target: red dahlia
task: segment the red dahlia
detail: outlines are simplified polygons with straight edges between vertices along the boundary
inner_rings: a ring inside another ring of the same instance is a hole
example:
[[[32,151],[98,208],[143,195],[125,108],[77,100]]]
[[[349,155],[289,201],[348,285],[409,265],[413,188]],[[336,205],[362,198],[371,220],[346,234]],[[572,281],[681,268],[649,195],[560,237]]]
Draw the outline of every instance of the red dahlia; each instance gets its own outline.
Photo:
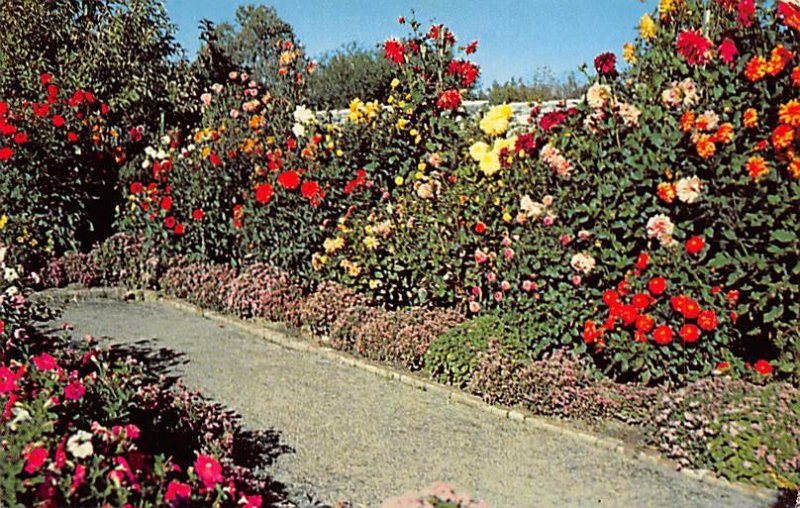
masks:
[[[706,331],[713,331],[718,325],[718,320],[716,314],[713,310],[704,310],[699,313],[697,320],[697,323],[699,327]]]
[[[653,295],[657,296],[663,294],[666,289],[667,282],[665,278],[659,276],[651,279],[648,283],[648,289]]]
[[[662,345],[667,345],[671,343],[673,335],[673,331],[669,326],[665,325],[660,325],[654,330],[653,335],[653,339],[657,344]]]
[[[384,44],[384,54],[386,59],[391,61],[396,64],[402,64],[404,60],[405,48],[402,42],[401,42],[393,38],[388,40]]]
[[[773,367],[768,361],[761,359],[756,362],[754,366],[756,371],[760,374],[765,376],[770,375],[773,371]]]
[[[454,111],[458,109],[461,104],[461,95],[459,91],[454,89],[450,89],[445,91],[441,93],[437,101],[437,107],[443,110],[447,110]]]
[[[709,39],[702,35],[700,31],[696,30],[687,30],[678,35],[676,44],[678,53],[691,65],[704,65],[710,61],[713,44]]]
[[[680,336],[685,342],[690,343],[696,342],[700,336],[700,331],[698,327],[692,324],[687,324],[682,326],[679,332]]]
[[[687,252],[693,255],[697,254],[702,251],[705,246],[703,238],[699,236],[693,236],[687,240],[685,247]]]
[[[616,56],[610,52],[603,52],[594,59],[594,65],[596,70],[599,75],[613,77],[617,75],[616,66]]]
[[[272,185],[268,183],[266,183],[257,186],[255,190],[255,197],[257,202],[264,204],[268,203],[272,198],[274,193],[274,189]]]
[[[289,190],[293,190],[297,188],[300,184],[300,174],[296,171],[293,170],[284,172],[277,178],[277,182],[283,187]]]

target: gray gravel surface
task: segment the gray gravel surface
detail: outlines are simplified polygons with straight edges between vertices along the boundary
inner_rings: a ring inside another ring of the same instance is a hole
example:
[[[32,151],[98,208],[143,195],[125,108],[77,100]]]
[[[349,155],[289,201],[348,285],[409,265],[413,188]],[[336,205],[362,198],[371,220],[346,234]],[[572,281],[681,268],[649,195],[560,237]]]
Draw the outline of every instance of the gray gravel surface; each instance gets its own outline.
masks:
[[[440,394],[423,391],[308,353],[290,351],[259,338],[161,303],[128,303],[106,300],[96,300],[69,304],[60,320],[74,324],[75,335],[90,334],[124,342],[152,339],[154,345],[185,354],[186,363],[178,367],[187,385],[241,413],[250,428],[274,428],[291,450],[278,458],[272,467],[275,479],[311,492],[315,498],[330,503],[347,499],[355,506],[379,506],[382,498],[421,488],[437,480],[449,481],[498,508],[559,507],[768,507],[771,503],[731,490],[693,480],[663,466],[637,460],[590,445],[583,441],[498,417],[448,399]]]

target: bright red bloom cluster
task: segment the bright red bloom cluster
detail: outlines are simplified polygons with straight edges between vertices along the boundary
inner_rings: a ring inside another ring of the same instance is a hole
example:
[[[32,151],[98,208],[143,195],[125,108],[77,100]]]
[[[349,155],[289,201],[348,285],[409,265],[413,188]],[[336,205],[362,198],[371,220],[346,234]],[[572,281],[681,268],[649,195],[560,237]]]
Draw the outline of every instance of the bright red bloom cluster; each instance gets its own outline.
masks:
[[[450,89],[451,90],[446,90],[441,93],[437,101],[437,107],[441,109],[446,110],[455,111],[460,107],[462,100],[461,94],[458,90]]]
[[[713,43],[697,30],[689,30],[681,32],[678,36],[676,44],[678,53],[691,65],[704,65],[710,61],[713,48]]]
[[[460,60],[452,60],[448,65],[448,74],[452,76],[457,76],[462,86],[471,86],[478,79],[480,72],[479,67],[470,61]]]

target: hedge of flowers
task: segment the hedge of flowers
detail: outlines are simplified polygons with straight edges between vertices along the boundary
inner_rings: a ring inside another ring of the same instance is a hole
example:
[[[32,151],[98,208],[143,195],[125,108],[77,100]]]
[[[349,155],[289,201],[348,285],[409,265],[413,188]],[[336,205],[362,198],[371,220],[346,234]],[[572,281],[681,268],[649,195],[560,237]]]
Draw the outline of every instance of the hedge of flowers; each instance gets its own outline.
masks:
[[[284,492],[250,467],[261,459],[249,451],[261,437],[242,431],[237,416],[178,385],[171,385],[144,354],[101,348],[89,337],[82,343],[41,332],[43,321],[53,318],[53,312],[28,300],[28,284],[38,284],[40,279],[14,278],[8,271],[0,284],[0,441],[0,498],[5,506],[257,506],[284,502]]]
[[[730,371],[716,371],[714,378],[702,379],[680,387],[665,385],[650,387],[637,383],[620,383],[596,375],[588,358],[560,349],[534,360],[519,353],[528,349],[524,333],[506,313],[492,314],[465,322],[465,316],[448,309],[419,307],[391,310],[369,305],[366,298],[337,283],[325,282],[305,295],[287,274],[258,265],[241,268],[171,258],[157,262],[162,266],[154,268],[152,255],[137,240],[119,235],[84,256],[70,255],[50,262],[48,273],[67,273],[65,278],[45,280],[63,285],[83,283],[125,285],[125,273],[137,264],[158,275],[154,285],[165,293],[206,308],[252,319],[276,319],[320,337],[333,347],[366,358],[387,362],[453,384],[494,403],[521,407],[541,415],[575,419],[615,419],[641,428],[653,446],[682,466],[709,469],[734,480],[742,480],[777,488],[796,489],[800,481],[800,428],[796,425],[800,407],[800,391],[788,382],[754,383],[730,377]],[[101,279],[100,273],[112,274],[110,279]],[[139,253],[126,258],[122,253]]]

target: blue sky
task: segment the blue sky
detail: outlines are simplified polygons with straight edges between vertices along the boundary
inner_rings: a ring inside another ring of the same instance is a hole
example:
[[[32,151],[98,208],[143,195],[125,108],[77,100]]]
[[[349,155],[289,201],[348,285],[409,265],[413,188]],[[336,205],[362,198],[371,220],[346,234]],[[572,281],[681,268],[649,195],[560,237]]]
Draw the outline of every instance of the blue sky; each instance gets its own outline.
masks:
[[[537,67],[549,66],[558,77],[576,69],[581,63],[590,63],[595,55],[604,51],[613,51],[620,56],[622,44],[634,37],[639,18],[654,7],[656,0],[503,0],[233,0],[166,0],[167,11],[179,28],[178,40],[191,56],[197,50],[198,22],[205,17],[215,22],[232,21],[237,5],[248,3],[265,3],[276,8],[280,16],[291,24],[311,56],[315,57],[355,40],[363,46],[371,46],[393,35],[400,36],[405,32],[396,21],[399,15],[408,15],[413,7],[419,20],[426,24],[432,20],[445,23],[455,32],[461,43],[479,39],[480,45],[474,60],[482,67],[482,83],[488,84],[495,80],[504,81],[514,76],[528,78]]]

